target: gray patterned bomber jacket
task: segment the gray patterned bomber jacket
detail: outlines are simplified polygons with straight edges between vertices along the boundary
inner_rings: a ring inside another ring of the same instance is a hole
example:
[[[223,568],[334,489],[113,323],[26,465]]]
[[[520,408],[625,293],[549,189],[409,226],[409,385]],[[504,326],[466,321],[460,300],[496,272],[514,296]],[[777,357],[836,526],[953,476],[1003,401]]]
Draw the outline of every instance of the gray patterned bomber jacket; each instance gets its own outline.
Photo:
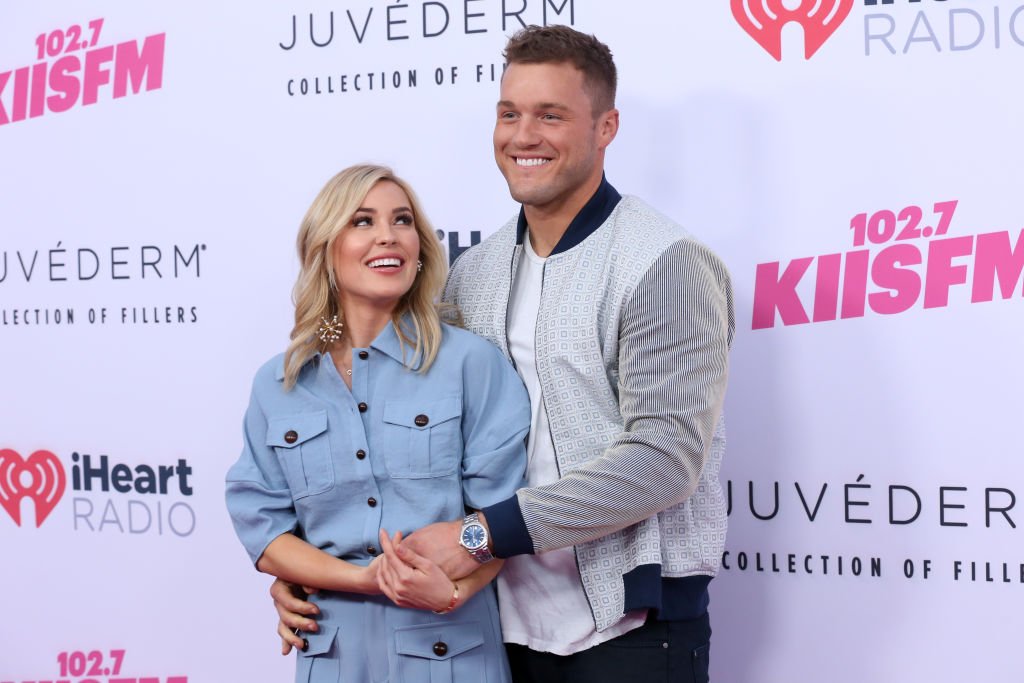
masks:
[[[726,500],[718,477],[725,444],[723,405],[735,322],[729,273],[719,258],[670,220],[636,197],[623,197],[605,180],[546,260],[536,332],[536,360],[560,476],[558,482],[519,490],[513,497],[484,510],[499,558],[574,546],[581,578],[598,630],[605,630],[631,609],[652,608],[664,619],[693,618],[707,610],[707,584],[719,568],[727,527]],[[525,222],[522,212],[486,240],[463,253],[452,267],[444,298],[460,308],[467,328],[493,342],[510,358],[505,321],[512,281],[521,253]]]

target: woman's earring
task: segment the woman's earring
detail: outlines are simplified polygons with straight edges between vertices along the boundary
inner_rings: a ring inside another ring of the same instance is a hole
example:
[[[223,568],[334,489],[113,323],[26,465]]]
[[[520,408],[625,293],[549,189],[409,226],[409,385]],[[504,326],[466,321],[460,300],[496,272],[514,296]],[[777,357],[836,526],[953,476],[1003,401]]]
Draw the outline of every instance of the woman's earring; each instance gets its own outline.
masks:
[[[423,264],[422,260],[418,260],[417,263],[417,272],[421,272],[423,268]]]
[[[318,335],[320,340],[325,343],[332,343],[340,339],[343,328],[343,323],[338,321],[338,316],[334,315],[332,320],[328,321],[326,316],[321,318],[321,325],[318,331]]]

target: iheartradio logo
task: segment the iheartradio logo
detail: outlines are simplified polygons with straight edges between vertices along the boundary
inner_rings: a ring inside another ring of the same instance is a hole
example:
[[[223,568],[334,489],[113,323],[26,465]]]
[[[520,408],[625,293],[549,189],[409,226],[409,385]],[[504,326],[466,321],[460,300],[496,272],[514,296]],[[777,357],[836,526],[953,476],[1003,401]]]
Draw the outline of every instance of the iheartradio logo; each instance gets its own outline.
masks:
[[[810,59],[831,36],[851,12],[855,0],[731,0],[732,13],[739,24],[751,37],[777,61],[782,61],[782,32],[785,25],[793,21],[802,27],[805,45],[805,59]]]
[[[21,500],[27,497],[33,500],[35,504],[36,527],[40,526],[53,510],[63,495],[66,485],[66,477],[64,469],[58,458],[51,452],[39,449],[24,460],[15,450],[3,449],[0,453],[0,504],[12,518],[17,525],[21,527]]]

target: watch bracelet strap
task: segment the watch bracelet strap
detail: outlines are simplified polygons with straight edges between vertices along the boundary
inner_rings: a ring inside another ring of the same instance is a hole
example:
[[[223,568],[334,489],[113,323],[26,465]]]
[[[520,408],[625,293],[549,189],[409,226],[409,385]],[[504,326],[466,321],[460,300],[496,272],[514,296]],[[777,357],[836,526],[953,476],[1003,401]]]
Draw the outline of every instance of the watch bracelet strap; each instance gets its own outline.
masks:
[[[472,550],[463,546],[470,555],[480,564],[484,564],[493,560],[494,556],[486,544],[480,548]],[[463,522],[464,527],[469,524],[481,524],[478,512],[474,511],[465,516]]]
[[[495,559],[493,555],[486,544],[485,545],[477,549],[469,551],[471,556],[479,563],[484,564]]]

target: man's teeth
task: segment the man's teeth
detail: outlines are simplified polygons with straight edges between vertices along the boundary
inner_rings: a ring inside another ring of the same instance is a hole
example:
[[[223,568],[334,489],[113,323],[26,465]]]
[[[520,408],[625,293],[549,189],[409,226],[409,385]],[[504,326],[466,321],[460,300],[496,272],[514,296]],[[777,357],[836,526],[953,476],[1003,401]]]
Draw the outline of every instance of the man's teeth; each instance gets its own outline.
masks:
[[[547,163],[551,160],[544,158],[516,158],[517,165],[530,167],[535,166],[539,166]]]
[[[379,258],[368,263],[369,268],[374,268],[390,266],[397,267],[401,265],[400,259],[394,258]]]

